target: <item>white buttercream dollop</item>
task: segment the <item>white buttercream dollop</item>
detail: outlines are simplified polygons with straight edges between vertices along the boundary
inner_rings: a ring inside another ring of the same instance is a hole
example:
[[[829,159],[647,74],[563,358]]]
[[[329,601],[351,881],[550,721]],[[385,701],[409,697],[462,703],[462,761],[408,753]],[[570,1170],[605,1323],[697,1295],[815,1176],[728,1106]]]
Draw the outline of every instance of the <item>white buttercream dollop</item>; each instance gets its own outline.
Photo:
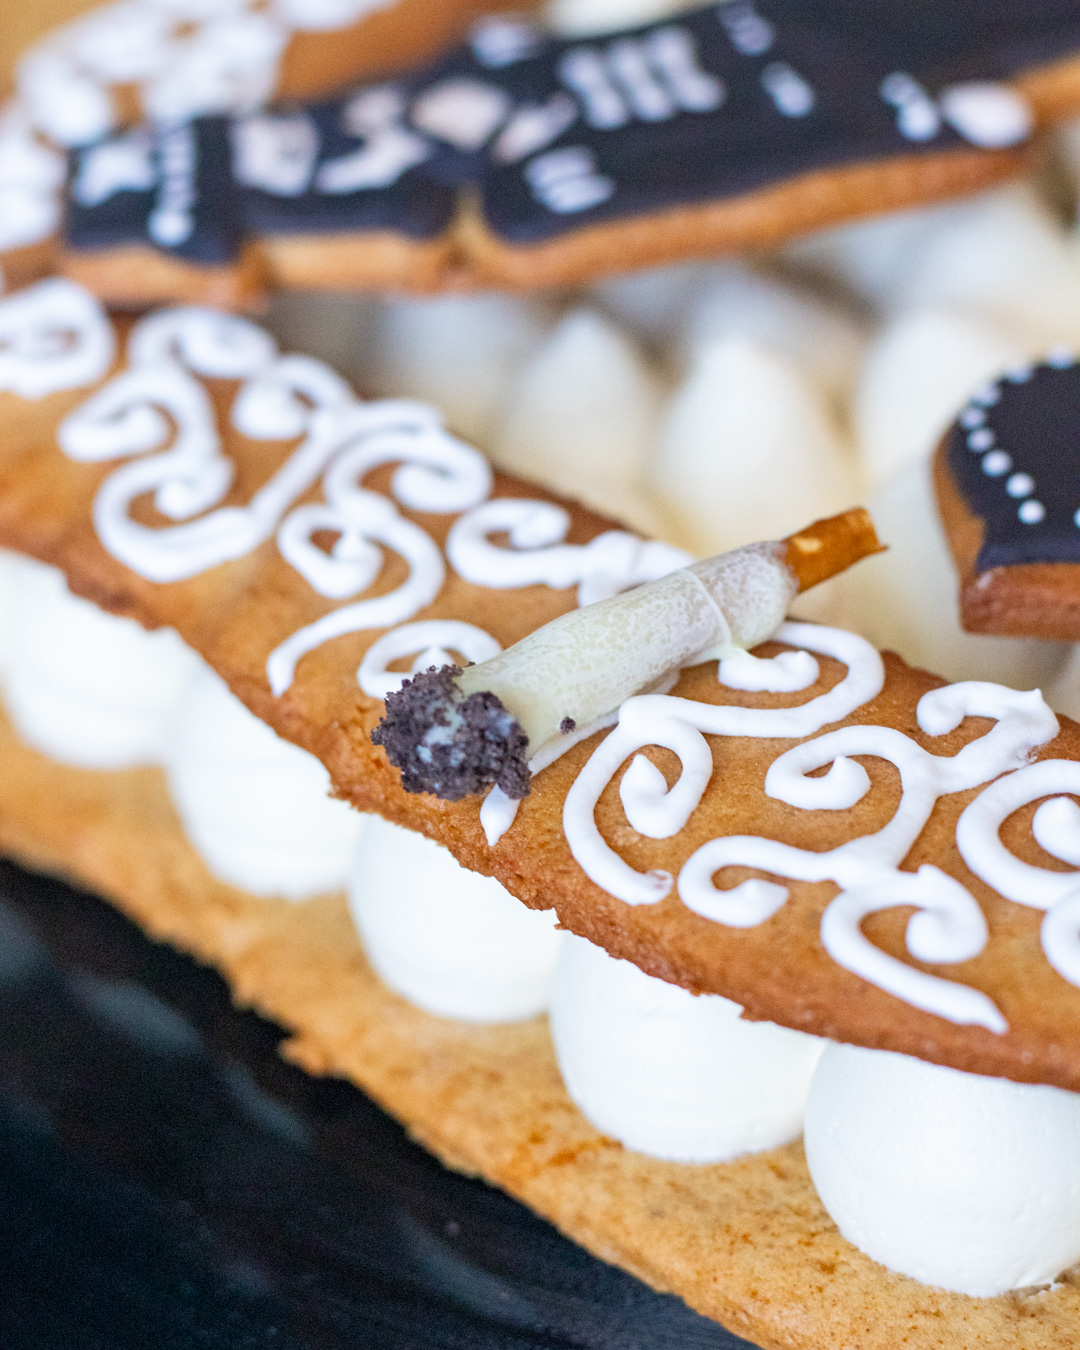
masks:
[[[883,483],[910,463],[928,456],[974,390],[1001,372],[1039,354],[1037,349],[987,320],[957,310],[934,307],[905,314],[879,331],[860,371],[854,397],[853,418],[863,464],[870,483]]]
[[[166,758],[169,787],[187,834],[210,869],[218,878],[259,895],[299,900],[344,887],[360,817],[350,806],[329,796],[330,782],[326,769],[314,756],[281,738],[242,704],[212,670],[204,666],[190,683],[180,704]]]
[[[520,1021],[543,1012],[548,1006],[552,972],[563,934],[556,929],[555,911],[530,911],[492,878],[465,870],[445,848],[416,833],[369,814],[363,818],[349,885],[350,910],[372,965],[386,984],[414,1004],[436,1015],[483,1023]]]
[[[9,712],[22,740],[62,762],[89,768],[118,769],[161,760],[179,699],[197,666],[197,657],[171,629],[148,632],[133,620],[110,614],[68,591],[62,572],[22,557],[10,565],[10,629],[5,661],[5,694]]]
[[[0,682],[6,677],[11,654],[15,649],[15,635],[13,629],[18,595],[24,571],[24,564],[29,561],[19,554],[5,549],[0,549]]]
[[[697,996],[651,976],[579,937],[567,935],[556,967],[550,1023],[559,1065],[569,1094],[594,1126],[633,1149],[663,1159],[690,1162],[720,1161],[781,1145],[799,1135],[807,1087],[822,1045],[816,1038],[770,1024],[743,1021],[737,1004],[716,995]]]
[[[809,521],[847,508],[860,497],[854,463],[825,398],[792,361],[750,339],[732,336],[699,346],[690,374],[670,404],[650,472],[656,492],[669,509],[675,529],[673,541],[704,557],[756,540],[780,538]]]
[[[847,396],[866,343],[866,333],[854,311],[792,279],[756,269],[741,260],[728,260],[714,265],[700,277],[692,298],[686,304],[687,323],[682,339],[686,355],[731,337],[749,340],[794,362],[806,377],[827,396],[838,400]]]
[[[571,496],[644,532],[658,534],[660,523],[644,485],[645,465],[654,443],[663,406],[664,387],[636,342],[619,326],[595,310],[583,307],[569,311],[523,365],[505,416],[492,438],[492,458],[499,467]]]
[[[826,1208],[846,1239],[879,1263],[924,1283],[979,1297],[993,1297],[1011,1289],[1048,1283],[1080,1258],[1080,1094],[969,1074],[902,1055],[830,1043],[814,1074],[806,1107],[805,1146],[812,1179]]]
[[[489,294],[464,296],[448,295],[426,298],[404,297],[384,301],[378,320],[372,367],[358,372],[361,383],[386,396],[419,398],[439,408],[450,428],[472,442],[485,446],[504,410],[507,392],[528,355],[541,340],[550,322],[545,306],[519,297]]]

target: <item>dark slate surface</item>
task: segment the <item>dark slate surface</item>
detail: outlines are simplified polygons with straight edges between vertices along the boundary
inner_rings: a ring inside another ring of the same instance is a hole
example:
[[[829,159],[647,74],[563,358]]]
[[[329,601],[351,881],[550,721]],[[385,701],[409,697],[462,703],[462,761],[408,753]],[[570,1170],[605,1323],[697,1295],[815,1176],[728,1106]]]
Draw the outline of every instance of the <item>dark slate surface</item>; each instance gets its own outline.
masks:
[[[252,1014],[236,1012],[218,976],[142,936],[135,927],[95,898],[0,862],[0,1340],[5,1350],[479,1350],[753,1350],[742,1340],[589,1256],[504,1194],[445,1170],[360,1092],[339,1081],[311,1079],[277,1057],[280,1030]]]

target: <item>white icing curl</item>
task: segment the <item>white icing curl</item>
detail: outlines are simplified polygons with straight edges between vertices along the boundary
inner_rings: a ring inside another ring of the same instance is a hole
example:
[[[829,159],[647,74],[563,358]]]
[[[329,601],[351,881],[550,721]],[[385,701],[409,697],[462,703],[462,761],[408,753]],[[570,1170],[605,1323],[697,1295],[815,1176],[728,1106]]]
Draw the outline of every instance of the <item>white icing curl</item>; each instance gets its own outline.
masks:
[[[136,325],[128,346],[132,364],[69,415],[58,429],[58,444],[71,458],[94,461],[156,453],[120,467],[101,483],[94,505],[94,522],[106,550],[139,574],[158,583],[182,580],[248,553],[271,536],[289,505],[310,487],[341,444],[336,417],[352,393],[331,369],[307,357],[276,357],[276,346],[267,333],[245,320],[194,307],[162,311]],[[267,440],[304,438],[246,506],[217,507],[233,482],[236,466],[223,452],[210,397],[191,371],[211,378],[246,379],[234,402],[231,419],[246,436]],[[147,526],[131,518],[132,503],[149,492],[162,515],[181,523],[167,527]]]
[[[373,643],[366,653],[357,671],[357,680],[364,692],[374,698],[385,699],[389,693],[398,691],[409,674],[456,663],[453,653],[458,653],[469,662],[478,663],[498,654],[502,649],[498,641],[484,630],[474,625],[459,620],[428,620],[395,627]],[[390,671],[390,663],[407,656],[415,656],[409,672]]]
[[[703,734],[787,738],[806,736],[846,716],[881,691],[885,676],[879,653],[865,640],[840,630],[789,622],[780,627],[776,638],[847,662],[847,675],[830,690],[799,706],[781,709],[758,709],[709,704],[656,694],[638,696],[622,704],[617,729],[601,743],[570,789],[564,807],[564,830],[574,856],[593,881],[628,904],[657,903],[671,890],[672,877],[664,872],[637,873],[605,843],[595,823],[595,808],[603,791],[626,758],[648,745],[664,745],[679,756],[682,770],[675,786],[661,791],[660,778],[643,769],[633,770],[622,801],[651,838],[668,838],[683,828],[697,805],[712,775],[712,752]]]
[[[167,362],[180,364],[196,374],[211,378],[244,379],[255,375],[268,366],[277,353],[276,344],[270,334],[249,320],[209,308],[197,306],[182,306],[158,311],[141,320],[133,329],[128,339],[127,356],[132,365],[148,366]]]
[[[554,503],[531,499],[501,498],[481,504],[454,523],[447,541],[447,556],[452,566],[467,582],[494,589],[509,589],[542,584],[559,590],[578,585],[578,604],[585,606],[645,582],[655,580],[693,561],[687,552],[662,543],[646,541],[622,531],[606,531],[584,546],[564,543],[570,524],[570,513]],[[506,531],[511,547],[506,549],[490,543],[490,535]]]
[[[325,503],[297,507],[284,521],[277,537],[282,554],[321,595],[343,599],[373,584],[381,569],[381,554],[372,547],[371,540],[397,551],[410,566],[409,578],[395,591],[338,609],[291,635],[268,657],[267,674],[273,692],[280,695],[291,685],[299,659],[325,642],[350,633],[402,623],[435,600],[446,575],[441,553],[425,530],[401,517],[389,499],[359,486],[367,472],[380,465],[402,460],[391,480],[391,490],[402,504],[416,511],[448,513],[472,506],[490,490],[491,470],[479,453],[447,434],[434,410],[406,400],[389,400],[382,403],[352,406],[336,417],[337,452],[324,477]],[[313,541],[317,531],[337,532],[338,538],[328,554]]]
[[[809,882],[832,881],[842,888],[822,919],[822,943],[839,964],[910,1003],[953,1021],[979,1024],[999,1033],[1007,1029],[1003,1017],[981,993],[919,972],[875,948],[860,934],[859,923],[868,913],[897,904],[920,903],[930,914],[908,924],[909,950],[920,959],[938,961],[967,960],[979,953],[987,936],[975,899],[957,882],[925,867],[915,876],[898,870],[925,826],[940,796],[975,787],[1025,763],[1033,749],[1057,735],[1058,722],[1037,693],[1020,693],[983,682],[966,682],[927,692],[919,702],[916,719],[928,735],[947,735],[969,715],[995,718],[992,729],[951,756],[936,756],[896,729],[870,725],[845,727],[792,748],[772,763],[764,781],[766,794],[803,810],[851,808],[870,788],[870,777],[851,757],[860,754],[890,761],[900,772],[902,798],[891,820],[881,829],[825,851],[804,850],[775,840],[751,836],[729,836],[706,842],[686,861],[679,878],[679,896],[695,913],[730,926],[755,926],[775,914],[787,899],[787,888],[755,878],[727,890],[718,890],[711,879],[721,868],[738,865]],[[1007,777],[985,791],[983,798],[1011,780]],[[831,767],[824,777],[808,777],[827,765]]]
[[[954,1022],[980,1025],[1000,1034],[1008,1027],[999,1009],[980,991],[921,972],[875,947],[860,931],[865,916],[896,905],[918,906],[907,928],[908,950],[919,960],[942,963],[973,959],[986,944],[987,923],[975,899],[959,882],[931,866],[910,874],[898,870],[925,826],[940,796],[969,789],[1007,773],[965,812],[972,841],[964,860],[1006,895],[1001,873],[1011,867],[1023,883],[1043,877],[1042,886],[1065,894],[1076,888],[1076,877],[1029,867],[1007,853],[996,834],[1001,822],[1016,807],[1054,790],[1053,783],[1013,784],[1045,766],[1024,767],[1034,749],[1057,735],[1058,722],[1038,693],[1019,693],[989,683],[967,682],[929,691],[918,703],[916,719],[927,736],[947,735],[969,717],[993,718],[993,728],[951,756],[933,754],[897,729],[870,725],[847,726],[795,745],[772,763],[765,778],[765,794],[802,810],[849,810],[869,792],[872,780],[855,756],[884,759],[900,770],[901,800],[885,827],[826,851],[813,851],[757,836],[725,836],[706,842],[683,864],[678,892],[687,908],[727,927],[756,927],[786,904],[790,890],[778,881],[757,877],[721,891],[713,875],[728,866],[752,867],[775,877],[833,882],[841,888],[822,916],[822,943],[840,965],[901,999]],[[634,756],[619,785],[627,822],[641,835],[666,839],[684,827],[713,775],[713,752],[704,734],[798,739],[843,719],[882,690],[885,674],[879,654],[864,640],[837,630],[787,622],[777,633],[777,639],[845,661],[849,672],[832,690],[792,709],[745,709],[649,694],[628,700],[620,709],[618,727],[598,747],[573,785],[564,804],[564,831],[574,857],[594,883],[629,904],[656,903],[670,892],[672,877],[662,872],[637,873],[605,843],[594,816],[601,794],[629,756]],[[810,668],[787,653],[760,668],[737,657],[719,677],[735,687],[807,687]],[[1080,809],[1049,802],[1037,826],[1037,835],[1055,855],[1080,863]],[[1055,959],[1080,975],[1080,905],[1054,929]],[[657,766],[634,752],[650,744],[666,747],[680,759],[680,774],[671,788]],[[1071,771],[1067,791],[1080,793],[1080,765],[1062,765]],[[979,854],[995,876],[982,873],[969,855]]]
[[[109,371],[116,350],[112,327],[100,303],[86,289],[66,279],[49,279],[0,300],[0,390],[8,390],[25,399],[38,399],[59,391],[93,385]]]
[[[1080,811],[1072,797],[1080,796],[1080,763],[1053,759],[1030,765],[995,782],[966,808],[957,825],[957,844],[962,857],[975,874],[1007,898],[1019,904],[1047,911],[1041,927],[1041,944],[1049,964],[1068,981],[1080,988],[1080,872],[1047,869],[1020,860],[1007,849],[1000,837],[1001,827],[1014,812],[1044,797],[1034,816],[1031,829],[1037,842],[1049,854],[1074,868],[1080,867]]]

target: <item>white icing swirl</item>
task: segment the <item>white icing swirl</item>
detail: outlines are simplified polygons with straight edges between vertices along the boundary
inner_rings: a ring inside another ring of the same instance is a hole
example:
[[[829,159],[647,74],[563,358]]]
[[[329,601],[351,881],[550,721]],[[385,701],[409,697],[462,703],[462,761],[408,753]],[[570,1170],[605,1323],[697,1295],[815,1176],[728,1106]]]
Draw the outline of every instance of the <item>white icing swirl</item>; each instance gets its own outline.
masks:
[[[752,867],[781,878],[835,882],[841,889],[822,917],[822,944],[838,964],[911,1004],[958,1023],[982,1025],[999,1034],[1008,1029],[1000,1011],[983,992],[924,973],[876,948],[860,931],[867,915],[897,905],[918,906],[907,927],[907,948],[916,959],[937,964],[970,960],[986,946],[987,924],[975,898],[956,880],[933,866],[909,874],[899,870],[942,795],[963,791],[1008,773],[966,809],[961,852],[974,871],[1011,898],[1035,894],[1056,898],[1077,891],[1076,877],[1030,867],[1007,853],[996,832],[1010,811],[1051,791],[1080,791],[1080,766],[1054,761],[1070,774],[1038,773],[1045,765],[1023,768],[1034,749],[1057,735],[1058,723],[1037,692],[1019,693],[991,683],[967,682],[929,691],[916,707],[919,726],[929,736],[945,736],[970,716],[994,718],[993,728],[951,756],[934,755],[897,729],[870,725],[844,727],[791,747],[771,764],[765,779],[766,794],[801,810],[849,810],[871,790],[870,776],[853,756],[871,756],[891,762],[900,772],[901,800],[891,820],[881,829],[825,851],[806,850],[759,836],[725,836],[706,842],[685,862],[677,886],[684,905],[708,919],[734,927],[756,927],[778,912],[789,896],[786,885],[756,877],[722,891],[712,879],[725,866]],[[656,695],[639,696],[622,705],[616,730],[601,743],[567,794],[563,827],[574,857],[594,882],[628,904],[654,904],[669,893],[673,879],[666,872],[636,872],[605,843],[594,820],[599,797],[628,757],[648,744],[670,748],[681,764],[673,787],[652,762],[636,754],[618,788],[628,822],[640,835],[666,839],[683,828],[712,778],[714,757],[704,734],[786,738],[803,737],[846,717],[882,690],[885,675],[879,654],[860,638],[835,630],[787,622],[776,637],[845,661],[849,672],[833,689],[798,707],[778,710],[736,708]],[[788,652],[760,666],[736,658],[719,677],[733,687],[808,687],[811,667]],[[1055,855],[1080,864],[1080,808],[1057,801],[1042,806],[1035,836]],[[1057,967],[1080,972],[1080,898],[1067,916],[1049,926]]]
[[[158,311],[141,320],[132,331],[128,340],[127,353],[131,365],[145,366],[168,362],[182,365],[196,374],[212,378],[241,379],[256,375],[269,365],[278,350],[269,333],[248,320],[212,309],[196,306],[182,306]]]
[[[647,745],[665,745],[681,758],[680,778],[669,791],[654,766],[628,770],[621,791],[624,807],[652,838],[668,838],[683,828],[699,802],[712,775],[712,753],[702,734],[787,738],[806,736],[846,716],[881,691],[885,672],[878,652],[865,640],[840,630],[789,622],[780,627],[776,638],[846,661],[849,671],[834,688],[799,706],[782,709],[757,709],[709,704],[657,694],[638,696],[621,705],[618,728],[600,744],[570,789],[564,807],[564,830],[574,856],[595,883],[629,904],[656,903],[671,891],[672,877],[664,872],[639,873],[622,860],[604,841],[595,823],[595,809],[602,792],[628,757]]]
[[[247,0],[211,5],[198,0],[169,0],[169,4],[119,0],[57,30],[22,59],[18,74],[19,90],[37,126],[62,146],[80,146],[100,139],[115,126],[118,111],[110,86],[136,85],[145,112],[155,120],[180,121],[207,114],[250,111],[272,93],[291,26],[277,11]]]
[[[820,672],[819,664],[806,650],[784,651],[772,658],[759,658],[744,650],[736,648],[719,660],[717,674],[718,682],[725,687],[746,691],[783,692],[797,692],[809,687],[818,680]]]
[[[1070,797],[1080,795],[1080,763],[1052,759],[1022,768],[991,785],[963,811],[955,833],[960,854],[974,873],[1008,899],[1020,904],[1047,911],[1041,927],[1041,943],[1048,962],[1065,979],[1080,988],[1080,872],[1047,869],[1020,860],[1007,849],[1000,837],[1001,826],[1016,811],[1044,797],[1032,820],[1032,834],[1045,852],[1077,869],[1080,865],[1080,809]]]
[[[934,866],[924,864],[917,873],[897,872],[872,884],[840,891],[821,917],[822,944],[838,964],[906,1002],[958,1024],[979,1024],[1000,1035],[1009,1029],[1002,1013],[987,995],[968,986],[931,976],[891,957],[870,942],[861,931],[861,921],[869,915],[894,906],[918,906],[909,920],[906,933],[907,949],[919,960],[938,963],[968,961],[983,951],[988,935],[986,920],[976,900],[964,886]]]
[[[547,501],[515,498],[487,501],[461,517],[452,527],[447,542],[447,557],[455,571],[467,581],[493,589],[509,589],[542,584],[559,590],[578,584],[578,604],[584,606],[665,575],[694,561],[685,551],[666,544],[646,541],[622,531],[606,531],[584,546],[564,543],[571,519],[566,509]],[[491,543],[489,536],[506,531],[511,547],[506,549]]]
[[[272,691],[278,696],[290,687],[299,659],[325,642],[350,633],[402,623],[434,600],[443,586],[445,571],[441,552],[424,530],[401,517],[390,499],[359,486],[363,476],[376,466],[402,460],[391,481],[392,492],[406,506],[416,511],[447,513],[473,505],[490,491],[491,471],[479,453],[446,433],[433,409],[403,399],[346,409],[336,420],[337,452],[324,477],[325,503],[297,507],[283,523],[277,538],[282,554],[318,592],[330,598],[345,598],[373,584],[381,569],[381,557],[369,541],[377,541],[397,551],[409,563],[409,576],[397,590],[335,610],[294,633],[270,654],[266,668]],[[339,535],[329,554],[319,548],[312,537],[319,531],[335,531]]]
[[[915,876],[897,871],[926,824],[940,795],[972,788],[1024,763],[1034,748],[1057,735],[1058,723],[1037,692],[1021,694],[990,683],[967,682],[930,691],[918,702],[917,719],[927,734],[946,735],[968,715],[996,718],[994,728],[950,757],[931,754],[898,730],[877,726],[848,726],[791,749],[771,765],[765,780],[766,794],[802,809],[847,810],[869,791],[870,776],[849,757],[862,754],[888,760],[900,771],[902,796],[893,818],[880,830],[826,851],[805,850],[760,837],[732,836],[709,841],[687,860],[679,877],[679,897],[696,913],[731,926],[755,926],[772,916],[787,900],[787,888],[756,879],[719,891],[711,879],[722,867],[740,865],[807,881],[833,881],[842,888],[822,917],[822,943],[838,963],[912,1004],[953,1021],[983,1025],[1000,1034],[1007,1028],[1003,1017],[980,992],[924,974],[872,947],[862,936],[858,923],[873,909],[920,902],[939,916],[950,915],[959,937],[953,948],[943,942],[933,958],[919,936],[932,928],[925,922],[908,929],[911,954],[938,961],[971,959],[985,943],[985,926],[978,928],[976,901],[958,883],[933,869]],[[822,778],[806,776],[827,765],[832,766]]]
[[[13,103],[0,111],[0,252],[28,246],[41,242],[55,233],[61,218],[61,192],[66,170],[64,157],[37,139],[24,109]]]
[[[0,300],[0,390],[10,391],[25,399],[38,399],[59,391],[93,385],[107,373],[114,358],[115,346],[112,326],[96,298],[78,284],[62,279],[49,279]]]
[[[298,508],[284,524],[278,538],[283,555],[298,568],[314,588],[337,595],[366,588],[381,572],[382,557],[369,541],[376,541],[398,553],[408,563],[408,577],[395,590],[337,609],[295,632],[272,652],[265,666],[272,693],[282,695],[292,684],[297,663],[305,655],[332,639],[367,629],[389,627],[410,618],[436,598],[446,576],[441,553],[429,535],[418,526],[400,516],[392,502],[376,493],[357,493],[347,509],[316,505]],[[310,541],[310,534],[323,528],[342,531],[334,552],[326,556]]]
[[[453,653],[458,653],[468,661],[478,664],[503,650],[496,639],[480,627],[458,620],[429,620],[405,625],[389,630],[368,649],[357,671],[357,680],[362,690],[371,697],[381,699],[398,690],[409,674],[456,663]],[[415,654],[410,672],[390,671],[390,663]]]
[[[1034,837],[1046,852],[1074,865],[1080,865],[1080,813],[1074,803],[1058,794],[1080,795],[1080,762],[1051,759],[1022,768],[986,788],[962,813],[955,832],[958,849],[966,864],[977,876],[1008,899],[1033,908],[1048,910],[1069,896],[1077,887],[1079,874],[1039,867],[1016,858],[1004,845],[999,832],[1006,819],[1016,811],[1044,796],[1051,799],[1038,808],[1033,824]]]
[[[129,367],[76,409],[59,425],[58,442],[67,455],[81,461],[97,461],[158,453],[120,467],[102,483],[94,503],[94,522],[105,549],[140,575],[159,583],[187,579],[223,562],[243,556],[270,537],[290,504],[312,485],[342,443],[336,415],[352,401],[351,389],[328,367],[308,357],[278,357],[271,337],[249,321],[210,310],[189,307],[163,311],[136,324],[128,343]],[[216,507],[232,485],[236,466],[223,452],[212,403],[193,373],[210,378],[243,379],[230,415],[239,432],[255,440],[303,440],[245,506]],[[167,518],[184,523],[165,527],[148,526],[131,518],[132,503],[145,493],[153,493],[155,507]]]

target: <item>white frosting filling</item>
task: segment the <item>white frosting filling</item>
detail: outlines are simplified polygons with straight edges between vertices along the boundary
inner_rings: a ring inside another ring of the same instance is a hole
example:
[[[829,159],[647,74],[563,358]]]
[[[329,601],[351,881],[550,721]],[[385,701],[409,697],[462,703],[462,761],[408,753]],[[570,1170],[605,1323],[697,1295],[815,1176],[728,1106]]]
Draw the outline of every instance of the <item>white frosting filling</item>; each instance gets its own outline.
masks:
[[[24,571],[24,564],[29,561],[21,555],[0,548],[0,682],[6,677],[11,654],[15,649],[14,621],[19,590]]]
[[[743,1021],[737,1004],[716,995],[695,996],[681,988],[652,977],[577,936],[566,935],[556,968],[551,1011],[551,1028],[559,1064],[569,1095],[596,1127],[631,1148],[664,1159],[691,1162],[721,1161],[783,1144],[799,1135],[807,1087],[822,1045],[816,1038],[771,1024]]]
[[[984,1297],[1053,1280],[1080,1257],[1080,1095],[1045,1086],[1032,1086],[959,1072],[905,1056],[832,1043],[825,1050],[811,1083],[805,1122],[806,1155],[816,1190],[844,1237],[878,1262],[927,1284]]]
[[[344,887],[360,818],[347,804],[329,797],[330,781],[327,771],[313,755],[283,740],[247,709],[209,668],[203,667],[188,686],[177,716],[166,759],[169,786],[186,832],[211,871],[219,878],[261,896],[278,895],[294,901]]]
[[[381,304],[372,366],[364,381],[378,393],[397,396],[406,395],[431,402],[443,412],[450,427],[469,439],[486,445],[503,413],[508,393],[529,353],[540,343],[551,321],[545,307],[517,296],[487,295],[390,298]]]
[[[864,468],[871,482],[882,483],[914,461],[927,457],[974,389],[988,379],[1036,354],[1036,350],[1019,336],[981,318],[956,310],[936,307],[905,314],[880,330],[857,379],[853,411]]]
[[[163,753],[178,700],[197,665],[197,658],[171,629],[148,632],[131,619],[111,615],[69,592],[61,572],[23,558],[15,565],[15,587],[10,599],[10,646],[7,652],[5,689],[8,708],[20,736],[29,744],[62,762],[90,768],[117,769],[158,761]]]
[[[394,825],[376,816],[365,816],[361,827],[349,887],[350,910],[373,967],[387,985],[429,1013],[476,1022],[518,1021],[543,1012],[548,1005],[552,971],[563,934],[556,930],[554,911],[535,912],[526,908],[493,879],[463,869],[445,848],[416,833]]]
[[[831,515],[853,504],[860,497],[853,462],[825,396],[788,357],[744,336],[725,336],[698,346],[690,373],[669,404],[650,471],[653,488],[669,511],[680,540],[700,556],[709,556],[757,539],[780,538],[813,519]]]
[[[846,396],[864,353],[866,333],[851,312],[804,286],[758,270],[739,259],[727,259],[714,265],[702,276],[685,304],[685,323],[680,339],[683,361],[730,338],[754,343],[762,350],[790,360],[824,394],[830,397]],[[797,443],[796,453],[802,454],[802,443]]]
[[[644,355],[620,327],[593,309],[579,308],[569,311],[524,365],[492,447],[492,458],[499,467],[560,491],[642,529],[657,532],[661,521],[644,487],[644,470],[663,408],[663,387]]]

